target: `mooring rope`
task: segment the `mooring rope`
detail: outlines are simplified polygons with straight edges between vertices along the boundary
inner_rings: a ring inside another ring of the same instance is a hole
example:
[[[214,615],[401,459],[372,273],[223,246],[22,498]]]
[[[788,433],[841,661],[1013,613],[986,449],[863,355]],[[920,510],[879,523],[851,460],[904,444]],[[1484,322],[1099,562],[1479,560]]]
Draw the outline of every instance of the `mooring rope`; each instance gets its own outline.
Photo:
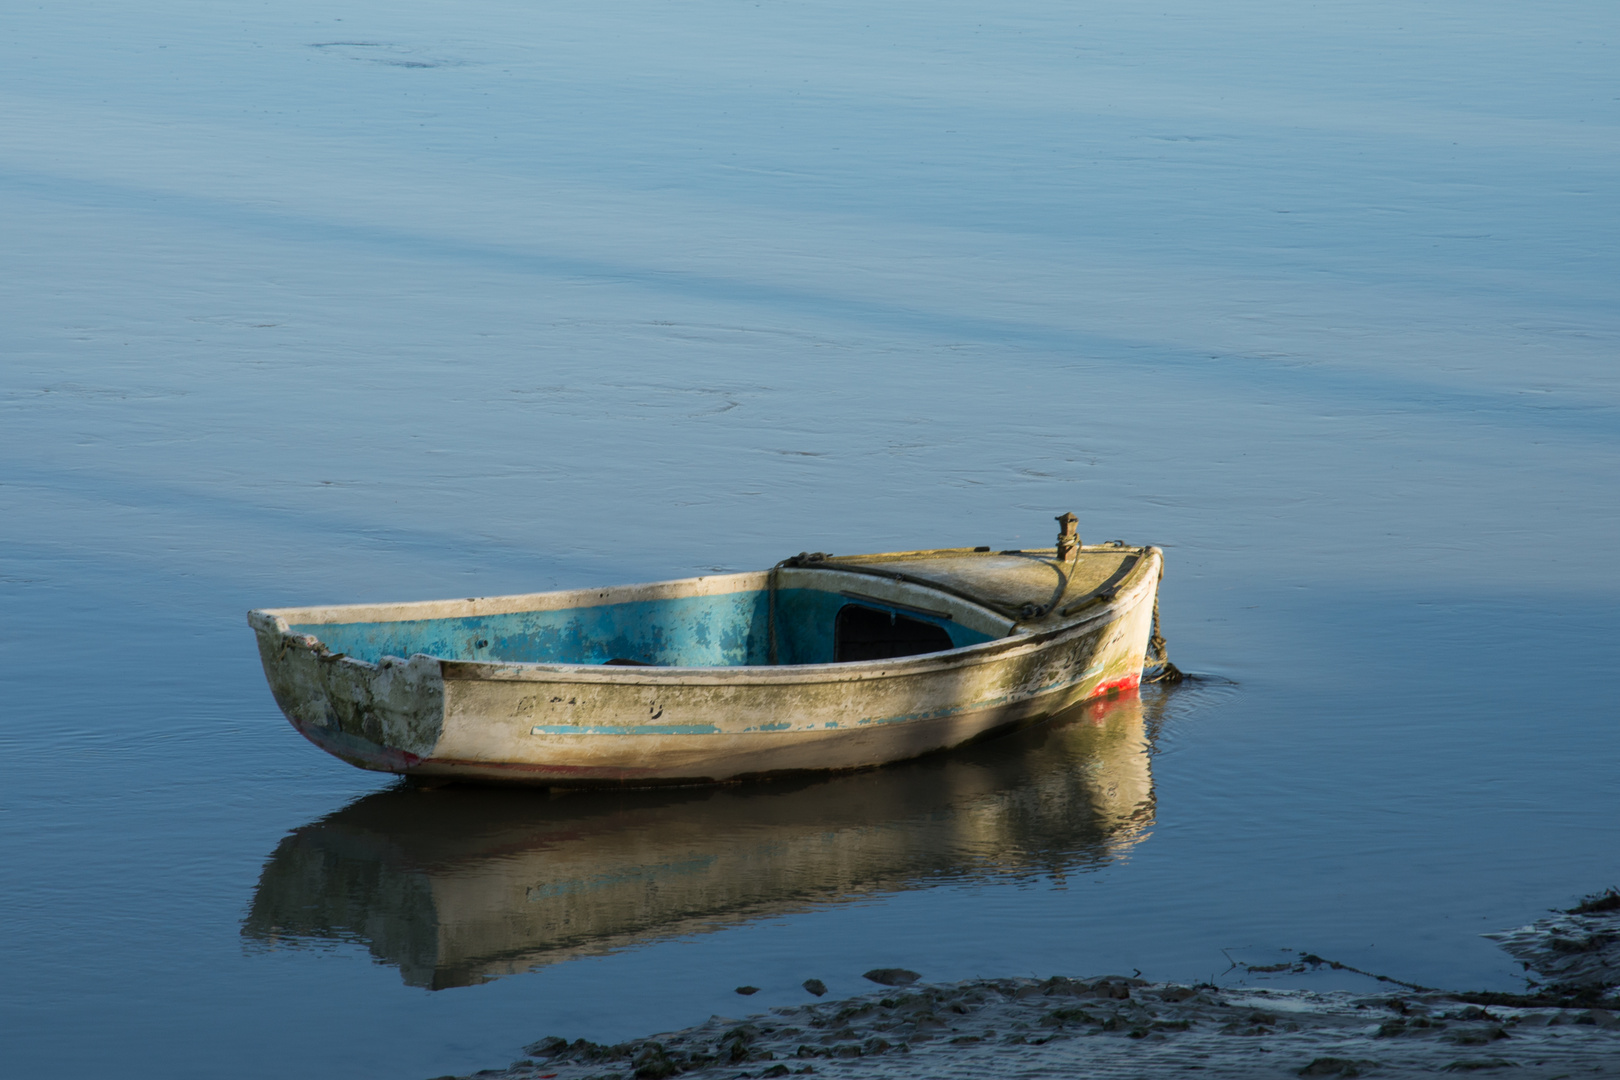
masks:
[[[1159,601],[1158,591],[1156,587],[1152,615],[1152,631],[1149,644],[1149,657],[1158,667],[1157,673],[1144,681],[1148,683],[1180,683],[1188,677],[1169,660],[1167,650],[1167,643],[1160,630]]]

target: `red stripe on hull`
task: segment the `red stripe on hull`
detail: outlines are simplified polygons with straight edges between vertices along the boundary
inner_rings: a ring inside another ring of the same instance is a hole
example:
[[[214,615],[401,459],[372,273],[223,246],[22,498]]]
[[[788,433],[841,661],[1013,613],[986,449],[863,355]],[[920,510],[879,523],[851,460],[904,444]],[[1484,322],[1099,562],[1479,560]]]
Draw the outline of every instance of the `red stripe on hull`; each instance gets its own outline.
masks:
[[[1116,695],[1123,692],[1138,689],[1142,675],[1138,672],[1119,679],[1100,682],[1087,697],[1093,698],[1105,695]]]

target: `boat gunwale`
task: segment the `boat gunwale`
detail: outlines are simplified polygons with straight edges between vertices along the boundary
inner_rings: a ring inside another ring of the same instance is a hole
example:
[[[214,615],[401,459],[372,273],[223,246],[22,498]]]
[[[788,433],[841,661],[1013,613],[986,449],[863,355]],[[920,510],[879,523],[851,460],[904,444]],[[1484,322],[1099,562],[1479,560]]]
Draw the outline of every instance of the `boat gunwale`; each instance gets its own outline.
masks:
[[[1008,636],[948,650],[883,659],[806,664],[627,667],[600,665],[453,660],[418,652],[409,657],[384,656],[375,663],[332,651],[314,635],[291,632],[282,613],[342,610],[338,607],[261,609],[249,613],[249,621],[257,628],[278,631],[285,643],[310,650],[323,660],[344,663],[370,670],[414,662],[418,657],[437,663],[445,681],[569,682],[632,685],[776,685],[798,683],[851,682],[904,677],[1001,660],[1006,653],[1038,649],[1072,633],[1084,633],[1109,624],[1140,601],[1143,590],[1154,587],[1162,573],[1162,551],[1154,546],[1122,550],[1139,555],[1136,563],[1106,598],[1100,594],[1070,602],[1084,605],[1070,616],[1047,614],[1021,630],[1019,622]],[[957,601],[973,603],[923,580],[907,580],[907,585],[934,590]],[[650,584],[645,587],[672,586],[715,579],[719,574]],[[802,569],[840,570],[840,566],[816,563]],[[771,571],[751,571],[723,577],[766,576]],[[349,608],[375,609],[384,605],[344,605]],[[462,601],[422,601],[418,604],[466,603]],[[603,593],[611,590],[589,589],[569,592]],[[1148,569],[1159,569],[1150,586]],[[531,596],[559,596],[567,593],[555,592]]]
[[[328,624],[354,622],[398,622],[426,618],[456,618],[598,607],[634,601],[719,595],[750,590],[732,587],[739,579],[758,578],[760,590],[767,589],[773,569],[702,575],[659,581],[516,594],[377,603],[324,604],[259,608],[248,611],[249,621],[278,619],[299,624]],[[869,561],[1012,554],[1045,557],[1056,549],[1021,549],[1004,552],[985,552],[975,548],[945,548],[829,557],[809,563],[786,559],[775,569],[834,570],[895,580],[931,589],[978,608],[995,619],[1018,621],[1017,617],[951,587],[898,572],[885,573]],[[1082,545],[1080,552],[1109,552],[1147,556],[1161,550],[1153,546]],[[365,613],[399,613],[397,617],[357,618]],[[427,614],[442,609],[454,609],[453,613]]]
[[[762,591],[768,583],[769,569],[721,574],[713,574],[663,581],[503,595],[396,602],[295,606],[255,609],[249,612],[250,622],[256,617],[303,625],[340,625],[357,622],[405,622],[439,618],[462,618],[531,612],[594,608],[639,601],[721,595],[749,591],[745,588],[716,588],[712,585],[731,584],[737,579],[757,578]],[[397,613],[398,617],[355,618],[366,613]],[[448,614],[428,614],[441,609],[455,609]]]

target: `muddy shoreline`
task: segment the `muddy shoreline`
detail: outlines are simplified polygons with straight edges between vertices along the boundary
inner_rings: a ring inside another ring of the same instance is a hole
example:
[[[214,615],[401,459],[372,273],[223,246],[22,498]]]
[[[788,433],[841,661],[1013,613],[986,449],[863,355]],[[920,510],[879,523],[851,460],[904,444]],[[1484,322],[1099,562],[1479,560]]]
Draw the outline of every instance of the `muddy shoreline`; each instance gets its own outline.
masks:
[[[549,1036],[524,1048],[527,1056],[506,1067],[469,1074],[487,1080],[734,1080],[800,1075],[851,1077],[1147,1077],[1192,1070],[1205,1077],[1417,1076],[1480,1073],[1503,1078],[1620,1077],[1620,899],[1612,891],[1525,927],[1490,935],[1537,976],[1525,994],[1438,990],[1361,972],[1389,988],[1377,993],[1159,983],[1123,976],[981,979],[949,984],[916,984],[910,972],[885,971],[868,974],[896,984],[837,1001],[819,1001],[739,1018],[715,1018],[689,1029],[608,1045]],[[1341,966],[1307,953],[1296,964],[1250,970],[1284,973]]]

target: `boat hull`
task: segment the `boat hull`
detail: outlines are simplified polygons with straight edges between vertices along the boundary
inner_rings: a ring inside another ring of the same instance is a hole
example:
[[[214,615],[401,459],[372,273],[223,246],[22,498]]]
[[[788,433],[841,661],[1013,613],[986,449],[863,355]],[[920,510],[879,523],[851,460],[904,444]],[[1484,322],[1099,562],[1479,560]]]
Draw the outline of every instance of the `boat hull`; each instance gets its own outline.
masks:
[[[1135,687],[1140,680],[1159,575],[1158,551],[1147,549],[1142,563],[1117,592],[1072,618],[988,643],[917,656],[849,663],[693,668],[503,663],[385,657],[375,664],[328,652],[314,636],[290,633],[274,613],[254,613],[262,658],[276,701],[296,728],[319,747],[359,767],[434,779],[563,786],[707,783],[802,771],[855,769],[916,757],[1049,716],[1085,700]]]

